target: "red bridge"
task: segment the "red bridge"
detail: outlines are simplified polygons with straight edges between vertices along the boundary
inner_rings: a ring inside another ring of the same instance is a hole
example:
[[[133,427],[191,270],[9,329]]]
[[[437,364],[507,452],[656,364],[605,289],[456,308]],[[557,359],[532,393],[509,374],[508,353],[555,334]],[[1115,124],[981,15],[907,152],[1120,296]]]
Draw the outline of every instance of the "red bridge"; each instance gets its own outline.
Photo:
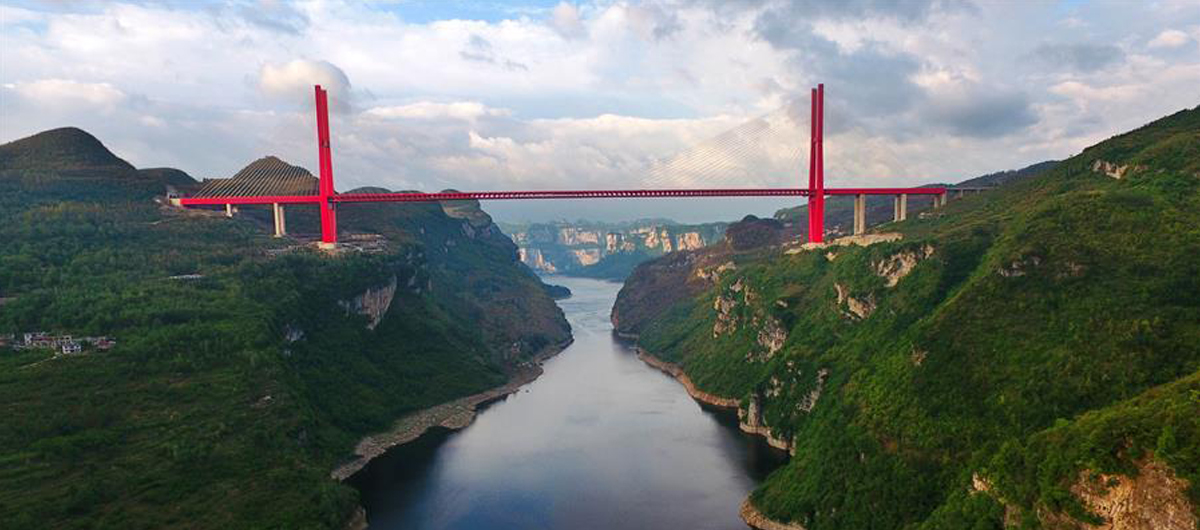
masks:
[[[284,233],[283,204],[314,204],[319,207],[322,229],[321,246],[332,247],[337,243],[336,211],[338,203],[375,202],[421,202],[465,200],[641,198],[784,196],[808,197],[809,242],[822,242],[824,233],[824,204],[826,196],[855,195],[854,234],[865,232],[866,195],[894,195],[895,220],[904,220],[907,215],[907,195],[932,195],[935,207],[945,204],[947,188],[941,187],[893,188],[825,188],[823,170],[823,125],[824,87],[820,85],[811,91],[809,179],[807,188],[776,188],[573,190],[454,192],[430,193],[338,193],[334,190],[328,111],[327,92],[318,85],[315,89],[319,156],[319,177],[313,186],[311,174],[301,168],[279,163],[270,168],[254,169],[253,165],[231,179],[210,180],[192,197],[177,199],[180,206],[224,206],[230,215],[236,205],[274,205],[276,236]]]

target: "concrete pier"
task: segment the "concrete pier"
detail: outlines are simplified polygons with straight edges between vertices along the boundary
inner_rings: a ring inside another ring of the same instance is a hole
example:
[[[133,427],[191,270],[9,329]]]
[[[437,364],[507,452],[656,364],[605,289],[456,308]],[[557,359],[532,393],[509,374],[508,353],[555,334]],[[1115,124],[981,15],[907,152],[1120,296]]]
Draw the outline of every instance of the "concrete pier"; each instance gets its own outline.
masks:
[[[238,213],[238,207],[232,204],[226,203],[225,206],[225,210],[226,216],[233,218],[234,214]]]
[[[286,222],[284,206],[278,203],[273,203],[272,207],[274,219],[274,237],[282,237],[286,236]]]
[[[865,233],[866,229],[866,194],[859,194],[855,196],[854,203],[854,211],[853,234],[858,235]]]
[[[907,194],[899,194],[894,197],[894,221],[897,222],[906,220],[907,216]]]

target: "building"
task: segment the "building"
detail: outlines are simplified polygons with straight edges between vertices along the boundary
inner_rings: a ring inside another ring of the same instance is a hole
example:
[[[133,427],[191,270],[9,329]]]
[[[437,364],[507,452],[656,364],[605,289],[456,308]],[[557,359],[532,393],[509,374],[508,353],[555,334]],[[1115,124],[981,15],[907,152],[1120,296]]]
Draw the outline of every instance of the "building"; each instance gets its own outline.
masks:
[[[61,350],[64,355],[78,354],[82,352],[82,348],[80,343],[73,341],[68,340],[63,342],[62,341]]]

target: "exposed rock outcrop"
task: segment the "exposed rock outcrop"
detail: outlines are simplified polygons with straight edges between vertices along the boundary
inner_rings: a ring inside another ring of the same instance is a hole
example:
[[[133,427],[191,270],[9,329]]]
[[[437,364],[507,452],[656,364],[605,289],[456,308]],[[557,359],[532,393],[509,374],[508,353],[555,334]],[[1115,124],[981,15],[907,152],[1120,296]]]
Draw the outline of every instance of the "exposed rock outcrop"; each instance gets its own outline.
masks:
[[[785,523],[769,519],[754,506],[750,499],[746,499],[740,507],[739,514],[745,523],[751,527],[760,530],[807,530],[802,525],[795,523]]]
[[[676,250],[693,250],[702,248],[705,244],[701,236],[698,232],[686,232],[678,235],[675,246]]]
[[[1120,165],[1102,160],[1095,160],[1091,169],[1095,172],[1101,173],[1111,178],[1119,180],[1124,178],[1131,170],[1136,171],[1143,167],[1130,165]]]
[[[1089,510],[1104,519],[1104,523],[1097,525],[1078,523],[1075,528],[1093,530],[1194,530],[1197,526],[1197,519],[1186,493],[1188,486],[1187,482],[1177,477],[1171,468],[1158,460],[1151,458],[1138,462],[1138,472],[1136,476],[1094,474],[1084,471],[1071,489]]]
[[[831,247],[856,245],[859,246],[868,246],[879,243],[898,241],[904,238],[901,233],[889,232],[885,233],[854,235],[841,237],[827,242],[819,243],[803,243],[788,249],[783,252],[786,254],[796,254],[807,250],[820,249]],[[836,258],[836,254],[832,257],[826,256],[831,261]]]
[[[876,274],[885,279],[886,286],[890,288],[896,286],[900,280],[912,272],[920,260],[930,257],[935,249],[927,243],[917,250],[909,250],[898,253],[873,264],[873,268]]]
[[[850,290],[839,283],[835,283],[834,285],[837,296],[837,303],[839,306],[845,305],[847,310],[842,313],[851,319],[861,320],[870,316],[876,308],[876,302],[873,296],[871,295],[861,299],[850,296]]]
[[[770,446],[789,452],[794,451],[794,445],[791,440],[775,437],[770,428],[765,422],[761,410],[762,406],[761,402],[763,398],[757,394],[753,394],[749,397],[747,408],[739,408],[738,412],[739,422],[739,428],[744,432],[761,436],[765,439]]]
[[[997,269],[997,273],[1004,277],[1018,277],[1026,275],[1032,269],[1037,267],[1041,264],[1042,260],[1039,256],[1028,256],[1020,259],[1015,260],[1008,265]]]
[[[756,343],[767,350],[767,357],[770,358],[782,348],[787,339],[788,335],[777,318],[766,316],[755,320],[761,323],[756,339]]]
[[[347,301],[338,301],[339,305],[343,307],[348,314],[357,313],[367,317],[368,321],[367,328],[373,330],[383,318],[393,301],[397,285],[397,278],[394,274],[387,284],[369,289]]]

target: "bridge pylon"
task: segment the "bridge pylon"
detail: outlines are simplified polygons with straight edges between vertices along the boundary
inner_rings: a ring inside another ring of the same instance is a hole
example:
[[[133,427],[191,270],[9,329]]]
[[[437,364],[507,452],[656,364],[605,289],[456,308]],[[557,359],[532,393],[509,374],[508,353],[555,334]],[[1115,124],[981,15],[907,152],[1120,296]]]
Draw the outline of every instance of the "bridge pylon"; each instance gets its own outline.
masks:
[[[319,85],[315,85],[315,92],[319,163],[318,203],[320,214],[322,233],[320,247],[325,248],[334,248],[337,243],[337,224],[334,200],[336,193],[334,189],[333,179],[327,92]]]
[[[823,105],[824,85],[820,84],[811,90],[810,139],[808,215],[808,239],[810,243],[823,243],[825,191],[823,180]]]

